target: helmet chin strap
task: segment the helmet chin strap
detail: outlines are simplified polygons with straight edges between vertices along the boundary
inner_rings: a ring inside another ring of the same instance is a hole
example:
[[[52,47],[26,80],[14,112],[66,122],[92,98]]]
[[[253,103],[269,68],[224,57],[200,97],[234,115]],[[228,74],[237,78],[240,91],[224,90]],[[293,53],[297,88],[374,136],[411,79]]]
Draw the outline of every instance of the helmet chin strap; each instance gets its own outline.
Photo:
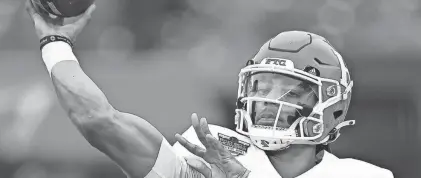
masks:
[[[340,134],[340,129],[343,127],[348,126],[355,125],[355,120],[348,120],[350,121],[346,121],[342,122],[335,127],[335,128],[331,130],[326,137],[320,141],[316,142],[308,143],[305,144],[317,145],[320,144],[327,145],[334,142],[335,141],[339,138]],[[296,142],[295,144],[297,144]]]
[[[340,134],[340,129],[346,126],[350,126],[355,125],[355,120],[350,120],[342,122],[339,124],[333,129],[329,133],[325,138],[320,141],[316,142],[312,142],[304,141],[305,143],[298,141],[292,142],[292,144],[306,144],[315,145],[322,144],[327,145],[334,142],[335,141],[339,138]],[[299,121],[303,119],[304,117],[297,119],[296,121]],[[295,127],[297,125],[296,122],[294,122]],[[292,124],[291,126],[293,126]]]
[[[340,135],[340,130],[342,127],[355,125],[356,120],[347,120],[349,121],[344,121],[338,124],[335,128],[330,131],[328,135],[325,139],[327,138],[328,140],[323,143],[324,144],[326,145],[332,143],[337,140]]]

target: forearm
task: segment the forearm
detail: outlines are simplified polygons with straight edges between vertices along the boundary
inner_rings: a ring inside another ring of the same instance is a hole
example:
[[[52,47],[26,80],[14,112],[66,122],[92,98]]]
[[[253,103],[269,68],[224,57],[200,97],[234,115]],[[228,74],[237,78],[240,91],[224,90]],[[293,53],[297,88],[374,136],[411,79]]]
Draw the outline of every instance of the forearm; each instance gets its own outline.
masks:
[[[150,171],[154,164],[159,151],[160,145],[164,138],[155,128],[146,121],[134,115],[117,111],[113,109],[102,92],[96,85],[81,69],[69,45],[65,43],[72,43],[64,38],[75,39],[87,23],[95,6],[91,6],[76,22],[64,25],[56,25],[45,20],[45,17],[37,13],[30,1],[28,0],[26,4],[26,8],[31,16],[36,28],[37,33],[41,40],[42,53],[42,57],[45,64],[54,84],[59,101],[73,122],[84,136],[93,146],[107,155],[112,159],[129,175],[134,178],[143,177]],[[66,42],[57,42],[61,40]]]
[[[98,87],[82,70],[72,52],[70,46],[62,42],[55,42],[44,47],[42,52],[43,59],[49,71],[51,71],[51,77],[59,100],[62,106],[71,119],[75,119],[76,122],[82,122],[83,119],[92,119],[100,117],[100,114],[109,114],[113,109],[102,91]]]
[[[43,52],[43,58],[48,70],[51,71],[51,77],[53,81],[59,101],[67,113],[74,124],[89,143],[94,147],[108,156],[113,160],[129,175],[134,178],[143,177],[149,172],[154,164],[159,151],[160,145],[164,138],[160,132],[144,119],[128,113],[121,112],[114,110],[107,100],[104,94],[92,80],[84,73],[75,59],[71,59],[54,63],[48,60],[56,60],[61,57],[66,58],[74,54],[66,54],[71,52],[58,49],[60,53],[49,56]]]

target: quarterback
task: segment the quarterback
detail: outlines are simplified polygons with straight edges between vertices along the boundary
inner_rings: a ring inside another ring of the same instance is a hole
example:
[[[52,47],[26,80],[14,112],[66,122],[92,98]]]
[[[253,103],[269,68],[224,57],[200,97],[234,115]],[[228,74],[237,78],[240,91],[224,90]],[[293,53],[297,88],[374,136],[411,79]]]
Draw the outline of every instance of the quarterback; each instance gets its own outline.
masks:
[[[135,178],[145,177],[150,178],[228,177],[232,178],[253,177],[312,178],[316,177],[325,178],[392,178],[393,174],[389,170],[381,168],[365,162],[352,159],[339,159],[327,151],[328,144],[338,139],[340,128],[356,123],[345,119],[351,97],[352,81],[346,66],[341,56],[323,37],[307,32],[294,31],[281,33],[268,41],[240,72],[237,107],[235,119],[236,131],[214,125],[208,125],[205,118],[198,119],[196,114],[192,114],[192,127],[181,135],[175,135],[179,142],[172,147],[157,129],[140,117],[117,110],[108,101],[104,94],[88,76],[84,73],[72,51],[72,44],[78,35],[88,22],[95,8],[94,4],[74,23],[62,25],[48,19],[47,15],[41,13],[27,0],[26,8],[34,23],[36,33],[41,43],[41,55],[54,86],[59,100],[72,122],[91,145],[105,154],[118,164],[128,177]]]
[[[220,145],[231,152],[242,165],[251,171],[247,176],[252,177],[314,178],[393,178],[392,171],[355,159],[341,159],[330,153],[329,144],[335,141],[340,135],[340,128],[356,124],[354,120],[344,120],[350,104],[353,83],[349,71],[342,57],[326,39],[316,34],[300,31],[288,31],[279,34],[266,42],[239,73],[237,105],[235,120],[236,131],[214,125],[207,125],[206,120],[201,119],[199,128],[193,127],[188,129],[182,136],[176,135],[178,142],[173,147],[177,154],[186,157],[197,155],[200,162],[195,160],[195,167],[205,175],[213,165],[207,164],[215,162],[204,154],[209,144]],[[219,144],[211,142],[207,135],[211,135],[219,140]],[[217,155],[223,159],[224,154]]]

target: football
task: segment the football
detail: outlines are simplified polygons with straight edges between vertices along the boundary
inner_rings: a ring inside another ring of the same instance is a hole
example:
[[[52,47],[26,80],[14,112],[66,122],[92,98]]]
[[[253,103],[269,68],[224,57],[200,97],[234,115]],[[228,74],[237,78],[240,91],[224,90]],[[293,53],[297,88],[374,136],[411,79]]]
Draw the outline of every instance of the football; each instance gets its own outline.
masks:
[[[78,16],[85,12],[94,2],[94,0],[32,0],[32,3],[38,7],[40,9],[52,15],[65,18]]]

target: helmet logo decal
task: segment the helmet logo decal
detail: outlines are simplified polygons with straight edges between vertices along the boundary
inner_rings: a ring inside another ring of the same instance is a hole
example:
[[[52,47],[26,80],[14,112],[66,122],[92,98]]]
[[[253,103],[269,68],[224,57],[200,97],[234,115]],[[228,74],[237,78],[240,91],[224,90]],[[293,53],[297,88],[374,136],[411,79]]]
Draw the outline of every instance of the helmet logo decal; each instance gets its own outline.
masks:
[[[275,65],[286,66],[286,60],[273,58],[266,58],[268,59],[264,59],[262,62],[262,63],[267,64],[271,64]]]
[[[282,66],[288,69],[294,69],[294,63],[290,60],[279,58],[264,58],[261,62],[260,64],[266,64],[273,65]]]

